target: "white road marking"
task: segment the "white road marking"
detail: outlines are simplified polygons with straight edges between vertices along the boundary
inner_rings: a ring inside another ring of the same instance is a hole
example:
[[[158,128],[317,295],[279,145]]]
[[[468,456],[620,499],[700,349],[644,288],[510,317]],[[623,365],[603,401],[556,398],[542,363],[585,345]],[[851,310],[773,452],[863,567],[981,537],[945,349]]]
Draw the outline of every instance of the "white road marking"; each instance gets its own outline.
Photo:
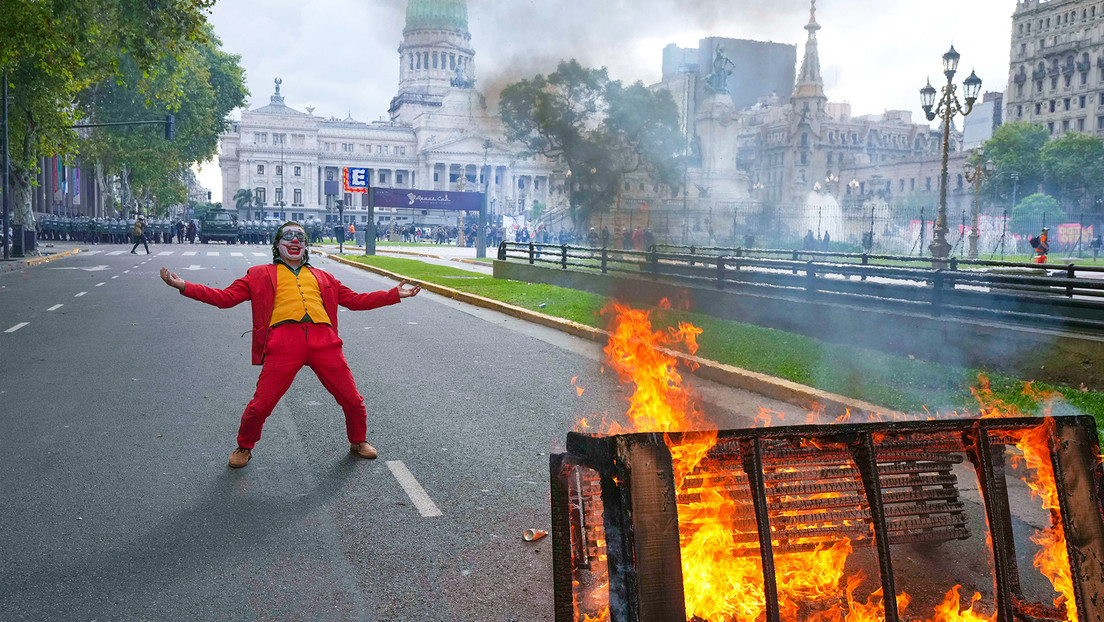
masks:
[[[102,252],[104,251],[98,250],[90,250],[85,253],[86,256],[89,256],[97,254]]]
[[[173,254],[173,251],[163,251],[158,253],[158,256],[168,256]]]
[[[126,270],[125,269],[124,274],[128,274],[130,271],[131,270]]]
[[[88,292],[83,291],[78,293],[73,297],[80,297],[86,294]]]
[[[110,277],[113,279],[119,278],[119,275],[117,275]]]
[[[101,283],[97,283],[96,286],[97,287],[103,286],[106,282],[99,282]]]
[[[119,255],[126,253],[126,251],[118,250],[120,251],[113,251],[106,254],[110,256]]]
[[[64,305],[62,304],[57,304],[47,309],[47,311],[54,311],[62,307]]]
[[[262,253],[254,252],[253,255],[257,257],[266,257],[266,254]]]
[[[204,267],[200,265],[194,264],[184,268],[184,270],[195,271],[204,269]]]
[[[3,332],[7,333],[13,333],[23,327],[29,324],[29,322],[23,322],[18,324],[17,324],[8,329]]]
[[[232,252],[230,253],[231,257],[242,257],[244,256],[243,253],[237,252]]]
[[[387,461],[387,465],[400,485],[411,500],[422,517],[434,517],[443,515],[440,510],[429,497],[425,491],[402,461]]]
[[[182,253],[182,256],[193,256],[197,254],[197,252],[195,251],[188,251]]]
[[[218,257],[220,253],[217,251],[211,251],[213,252],[208,252],[205,254],[209,257]]]

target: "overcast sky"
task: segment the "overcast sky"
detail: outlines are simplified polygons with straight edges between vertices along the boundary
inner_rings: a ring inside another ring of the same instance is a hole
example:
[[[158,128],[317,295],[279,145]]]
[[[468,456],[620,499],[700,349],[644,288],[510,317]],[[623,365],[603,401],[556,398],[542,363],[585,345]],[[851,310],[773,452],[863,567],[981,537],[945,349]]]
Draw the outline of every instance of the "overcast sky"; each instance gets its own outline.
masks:
[[[663,47],[670,43],[694,48],[701,37],[716,36],[798,44],[798,64],[803,54],[809,11],[809,0],[468,0],[469,25],[475,54],[477,89],[492,92],[515,80],[553,71],[560,59],[576,58],[586,66],[607,66],[613,79],[654,83],[660,80]],[[405,18],[406,0],[219,0],[209,18],[226,51],[242,56],[252,107],[267,105],[275,77],[280,77],[286,104],[300,110],[314,105],[316,115],[371,121],[385,116],[398,82],[398,54]],[[929,75],[936,86],[941,79],[941,57],[952,42],[962,55],[958,83],[974,68],[983,81],[983,91],[1004,91],[1007,82],[1012,14],[1017,0],[929,0],[923,4],[896,0],[817,0],[818,40],[822,71],[829,100],[851,102],[853,115],[880,113],[888,109],[911,110],[917,122],[921,117],[918,91]],[[208,163],[200,171],[201,180],[220,201],[221,180],[216,163]]]

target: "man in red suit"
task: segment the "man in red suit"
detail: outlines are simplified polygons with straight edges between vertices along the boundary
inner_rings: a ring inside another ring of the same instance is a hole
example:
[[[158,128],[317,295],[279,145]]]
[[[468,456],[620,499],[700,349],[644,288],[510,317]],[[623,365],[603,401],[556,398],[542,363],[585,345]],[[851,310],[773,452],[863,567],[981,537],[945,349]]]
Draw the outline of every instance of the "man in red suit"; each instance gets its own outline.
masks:
[[[244,276],[222,290],[187,282],[162,266],[160,273],[162,279],[187,297],[222,308],[230,308],[247,300],[251,301],[253,330],[251,363],[262,366],[254,396],[243,413],[237,439],[238,446],[230,457],[229,466],[239,468],[247,465],[255,444],[260,438],[263,424],[303,366],[310,366],[324,386],[335,398],[344,411],[351,453],[367,459],[375,459],[379,453],[366,440],[366,410],[344,355],[337,329],[337,305],[354,310],[368,310],[395,303],[418,294],[422,288],[403,282],[392,290],[357,294],[326,272],[309,266],[306,233],[300,225],[288,221],[277,230],[273,246],[273,264],[251,267]]]

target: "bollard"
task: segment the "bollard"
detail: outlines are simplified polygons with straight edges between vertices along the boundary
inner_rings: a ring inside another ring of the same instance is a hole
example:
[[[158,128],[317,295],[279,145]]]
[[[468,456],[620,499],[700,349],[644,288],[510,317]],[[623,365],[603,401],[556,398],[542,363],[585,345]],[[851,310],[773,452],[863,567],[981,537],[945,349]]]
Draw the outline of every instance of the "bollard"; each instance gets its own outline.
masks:
[[[601,274],[607,274],[608,251],[608,247],[602,247],[601,252]]]
[[[649,259],[651,266],[653,276],[658,276],[658,253],[656,245],[652,245],[649,250],[650,255]]]
[[[869,266],[869,259],[868,255],[865,251],[861,256],[861,265],[865,266]],[[863,271],[861,278],[862,281],[865,281],[867,277],[866,270]]]
[[[806,265],[807,293],[812,294],[816,292],[816,273],[815,266],[813,261],[808,261]]]
[[[561,246],[561,265],[562,269],[567,269],[568,265],[568,248],[566,243]]]
[[[531,241],[528,245],[528,256],[529,264],[531,265],[535,263],[535,245]]]
[[[721,290],[725,290],[725,258],[722,256],[717,256],[717,289]]]
[[[689,253],[691,257],[689,261],[689,266],[694,266],[696,262],[695,261],[693,256],[695,255],[696,250],[695,246],[691,245]]]
[[[498,249],[498,260],[505,261],[507,258],[507,249],[506,244],[508,244],[504,241],[499,244]]]
[[[1067,266],[1067,278],[1071,280],[1071,283],[1066,287],[1066,291],[1067,297],[1072,298],[1074,294],[1074,286],[1072,280],[1076,278],[1076,267],[1074,263],[1068,263]]]

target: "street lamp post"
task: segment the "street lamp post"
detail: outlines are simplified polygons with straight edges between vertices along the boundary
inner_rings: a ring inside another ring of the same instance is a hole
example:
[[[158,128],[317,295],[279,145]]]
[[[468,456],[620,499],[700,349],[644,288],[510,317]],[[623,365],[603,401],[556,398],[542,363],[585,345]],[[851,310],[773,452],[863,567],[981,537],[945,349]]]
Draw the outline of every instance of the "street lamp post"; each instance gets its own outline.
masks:
[[[281,144],[281,155],[280,178],[280,198],[279,203],[281,211],[281,220],[286,221],[286,213],[284,207],[286,203],[284,195],[284,169],[286,165],[284,161],[285,135],[281,135],[280,146]]]
[[[940,199],[932,241],[929,247],[932,256],[938,258],[948,258],[952,246],[946,240],[947,226],[946,207],[948,176],[949,139],[951,122],[956,115],[966,116],[970,113],[980,91],[982,82],[973,71],[963,82],[964,108],[958,100],[953,79],[956,72],[960,56],[952,46],[943,56],[944,75],[948,79],[937,104],[936,100],[937,92],[929,82],[920,90],[922,106],[928,120],[932,121],[938,117],[942,118],[943,131],[941,176],[940,181]],[[937,261],[935,267],[941,267]]]
[[[966,180],[974,186],[974,193],[972,230],[968,237],[969,242],[968,259],[978,259],[979,221],[979,191],[981,183],[991,174],[995,163],[991,160],[979,161],[973,166],[967,164],[964,174]]]

